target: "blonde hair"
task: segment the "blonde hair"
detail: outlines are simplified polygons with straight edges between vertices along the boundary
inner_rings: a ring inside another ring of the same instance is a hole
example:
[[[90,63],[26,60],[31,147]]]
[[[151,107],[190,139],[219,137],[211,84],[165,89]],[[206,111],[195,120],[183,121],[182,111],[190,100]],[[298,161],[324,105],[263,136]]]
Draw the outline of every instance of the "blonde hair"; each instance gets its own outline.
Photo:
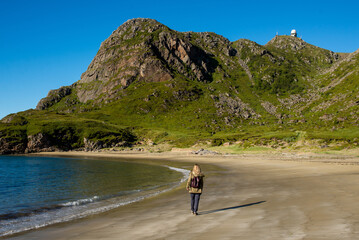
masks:
[[[193,174],[197,175],[201,174],[201,169],[199,165],[198,164],[194,164],[192,172],[193,172]]]

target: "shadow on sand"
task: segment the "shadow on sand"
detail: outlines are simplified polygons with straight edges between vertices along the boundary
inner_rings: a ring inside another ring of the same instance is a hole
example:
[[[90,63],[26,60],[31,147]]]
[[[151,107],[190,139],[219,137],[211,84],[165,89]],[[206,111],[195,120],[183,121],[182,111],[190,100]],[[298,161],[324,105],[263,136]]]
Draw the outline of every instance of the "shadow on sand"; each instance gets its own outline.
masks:
[[[230,207],[218,209],[212,210],[207,211],[199,212],[199,215],[202,215],[214,213],[222,211],[231,210],[240,208],[247,207],[259,204],[266,202],[267,201],[261,201],[257,202],[246,204]]]

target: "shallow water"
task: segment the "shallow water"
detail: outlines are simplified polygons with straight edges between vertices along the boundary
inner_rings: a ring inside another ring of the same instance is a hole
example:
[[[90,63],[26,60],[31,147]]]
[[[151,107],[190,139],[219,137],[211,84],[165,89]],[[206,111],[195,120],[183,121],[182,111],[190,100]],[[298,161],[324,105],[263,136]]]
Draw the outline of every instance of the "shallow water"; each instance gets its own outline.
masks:
[[[98,160],[42,157],[12,156],[0,156],[0,236],[3,236],[36,228],[59,222],[63,222],[101,212],[155,195],[171,188],[178,184],[183,176],[187,174],[186,170],[129,162]]]

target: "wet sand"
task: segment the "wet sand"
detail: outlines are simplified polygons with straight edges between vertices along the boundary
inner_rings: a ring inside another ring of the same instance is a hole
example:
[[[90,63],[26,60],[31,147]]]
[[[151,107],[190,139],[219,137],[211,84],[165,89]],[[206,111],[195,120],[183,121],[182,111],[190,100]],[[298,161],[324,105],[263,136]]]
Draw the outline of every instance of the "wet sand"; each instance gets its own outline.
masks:
[[[206,175],[204,192],[201,197],[198,217],[191,215],[189,205],[189,194],[185,191],[183,186],[173,191],[102,214],[29,232],[12,238],[13,239],[165,239],[290,239],[326,239],[357,239],[359,235],[359,158],[333,155],[299,154],[245,154],[233,156],[218,155],[210,156],[196,156],[185,152],[175,153],[153,154],[57,153],[62,156],[73,155],[81,156],[142,158],[146,161],[156,159],[167,160],[169,165],[173,163],[189,166],[193,163],[215,165],[221,168],[202,167]]]

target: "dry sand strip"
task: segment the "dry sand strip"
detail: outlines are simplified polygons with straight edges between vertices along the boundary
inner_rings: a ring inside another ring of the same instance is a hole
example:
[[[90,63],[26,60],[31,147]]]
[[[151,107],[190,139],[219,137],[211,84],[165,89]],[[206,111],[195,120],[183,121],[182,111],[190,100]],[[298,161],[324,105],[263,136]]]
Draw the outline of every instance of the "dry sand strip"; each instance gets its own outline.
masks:
[[[287,156],[271,154],[263,155],[213,156],[188,156],[184,153],[180,154],[142,154],[134,157],[165,159],[180,161],[216,164],[226,170],[219,172],[209,171],[206,178],[205,189],[200,202],[200,215],[194,216],[190,214],[189,205],[189,197],[183,188],[173,192],[122,207],[112,211],[85,219],[52,226],[20,235],[12,239],[126,239],[244,239],[248,240],[269,239],[308,239],[312,240],[321,239],[325,240],[336,239],[359,239],[359,166],[323,163],[319,161],[311,162],[311,156],[307,157],[308,161],[303,161],[303,157],[293,155]],[[359,162],[359,159],[350,158],[350,162]],[[106,154],[107,158],[119,156]],[[325,157],[321,159],[326,162]]]

